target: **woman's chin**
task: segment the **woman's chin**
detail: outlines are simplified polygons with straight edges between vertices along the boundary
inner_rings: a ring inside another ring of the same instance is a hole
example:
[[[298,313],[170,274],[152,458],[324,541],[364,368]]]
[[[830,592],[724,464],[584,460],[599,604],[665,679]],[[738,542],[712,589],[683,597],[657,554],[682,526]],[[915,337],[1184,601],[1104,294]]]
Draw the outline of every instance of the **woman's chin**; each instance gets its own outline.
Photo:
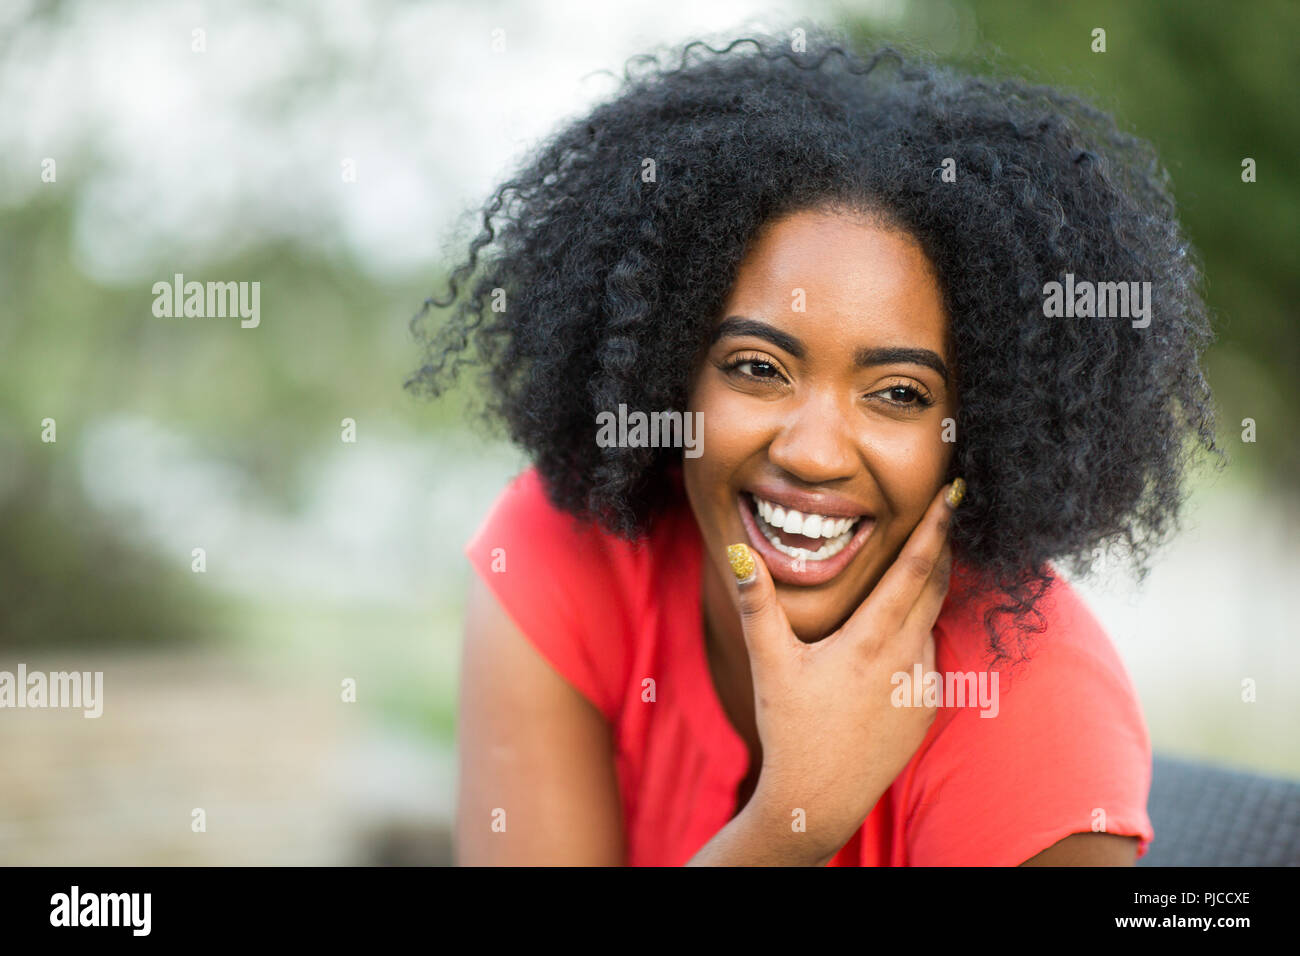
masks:
[[[777,584],[776,589],[777,598],[796,636],[805,643],[816,643],[840,629],[866,599],[875,584],[874,580],[858,597],[854,594],[813,593],[810,589]]]
[[[781,596],[778,588],[778,598],[796,636],[804,643],[817,643],[836,631],[849,616],[849,612],[840,613],[829,613],[827,608],[821,607],[811,610],[805,606],[805,601],[795,601]]]

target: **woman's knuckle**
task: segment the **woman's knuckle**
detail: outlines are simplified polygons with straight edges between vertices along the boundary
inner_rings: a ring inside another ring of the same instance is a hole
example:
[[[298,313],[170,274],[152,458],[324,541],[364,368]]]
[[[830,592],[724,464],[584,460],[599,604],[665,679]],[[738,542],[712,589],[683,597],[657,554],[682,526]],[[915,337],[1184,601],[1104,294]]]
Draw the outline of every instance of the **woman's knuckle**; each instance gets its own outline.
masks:
[[[912,554],[906,560],[905,565],[912,574],[922,578],[928,578],[933,570],[935,562],[927,556],[919,554]]]

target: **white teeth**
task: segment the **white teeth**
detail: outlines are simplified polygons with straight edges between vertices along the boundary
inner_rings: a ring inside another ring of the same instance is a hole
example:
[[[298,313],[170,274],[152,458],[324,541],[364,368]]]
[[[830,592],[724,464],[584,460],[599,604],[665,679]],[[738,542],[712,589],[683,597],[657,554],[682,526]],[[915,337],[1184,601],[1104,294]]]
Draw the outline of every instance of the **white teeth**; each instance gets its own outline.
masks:
[[[825,560],[835,555],[852,540],[857,518],[836,518],[820,515],[805,515],[793,509],[788,511],[774,503],[755,497],[756,510],[760,520],[758,525],[765,538],[780,552],[794,558],[803,558],[807,560]],[[826,542],[816,551],[788,546],[777,535],[777,530],[813,538],[822,537]]]
[[[823,515],[805,514],[792,509],[788,511],[775,503],[755,497],[756,510],[759,515],[774,528],[790,533],[795,533],[810,537],[820,537],[828,540],[836,538],[852,528],[857,519],[853,518],[835,518]]]

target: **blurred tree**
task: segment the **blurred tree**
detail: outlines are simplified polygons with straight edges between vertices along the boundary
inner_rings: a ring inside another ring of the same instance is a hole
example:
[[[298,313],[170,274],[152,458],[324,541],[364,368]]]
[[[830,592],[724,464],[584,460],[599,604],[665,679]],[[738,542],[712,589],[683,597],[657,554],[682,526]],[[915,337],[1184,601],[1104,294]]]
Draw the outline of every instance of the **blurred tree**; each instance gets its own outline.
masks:
[[[1288,489],[1300,465],[1300,444],[1295,425],[1300,399],[1300,275],[1296,267],[1297,225],[1300,221],[1300,181],[1292,172],[1300,150],[1300,59],[1294,48],[1300,31],[1300,5],[1292,0],[1267,0],[1231,6],[1209,0],[1091,0],[1083,4],[1027,4],[1020,0],[912,0],[899,24],[889,29],[867,17],[852,19],[849,31],[863,43],[891,41],[927,49],[973,70],[1016,74],[1047,84],[1070,88],[1114,115],[1127,130],[1153,143],[1170,174],[1183,222],[1202,258],[1218,341],[1207,356],[1208,373],[1220,410],[1221,435],[1235,469]],[[1242,444],[1240,421],[1248,416],[1258,423],[1257,444]],[[1257,182],[1242,182],[1242,160],[1248,157],[1257,161]],[[1106,52],[1092,52],[1093,29],[1106,30]]]
[[[208,600],[180,561],[161,564],[133,542],[131,531],[94,512],[77,465],[78,437],[94,422],[113,415],[140,416],[186,436],[235,467],[287,511],[299,500],[319,448],[336,443],[341,418],[410,435],[463,424],[463,392],[433,404],[413,402],[400,386],[419,358],[405,321],[428,292],[442,288],[437,274],[380,282],[330,244],[304,238],[257,242],[219,260],[178,262],[177,269],[197,278],[244,277],[262,282],[263,324],[254,332],[204,320],[165,321],[151,316],[151,283],[164,275],[112,284],[94,280],[82,270],[76,243],[81,182],[89,181],[97,156],[61,158],[83,174],[0,210],[0,642],[131,640],[202,633]],[[1027,5],[1013,0],[913,0],[890,27],[862,15],[848,24],[856,39],[913,45],[977,70],[1011,72],[1078,91],[1155,145],[1171,173],[1185,224],[1201,254],[1219,338],[1207,361],[1220,406],[1224,442],[1239,472],[1285,486],[1300,465],[1300,446],[1293,424],[1300,398],[1295,225],[1300,219],[1300,184],[1287,170],[1300,149],[1300,62],[1291,45],[1300,28],[1300,3],[1275,0],[1232,6],[1211,2],[1093,0],[1086,4]],[[311,69],[264,97],[264,108],[291,115],[296,103],[283,95],[316,96],[355,66],[308,58]],[[27,20],[43,29],[56,29],[65,5],[36,4]],[[59,421],[59,445],[41,445],[38,424],[47,415]],[[1242,445],[1239,422],[1248,416],[1258,423],[1258,444]],[[0,38],[0,56],[16,55],[16,30]],[[1257,182],[1241,182],[1244,157],[1257,161]],[[1106,29],[1107,52],[1092,53],[1092,30]],[[4,157],[0,174],[16,178],[15,157]]]

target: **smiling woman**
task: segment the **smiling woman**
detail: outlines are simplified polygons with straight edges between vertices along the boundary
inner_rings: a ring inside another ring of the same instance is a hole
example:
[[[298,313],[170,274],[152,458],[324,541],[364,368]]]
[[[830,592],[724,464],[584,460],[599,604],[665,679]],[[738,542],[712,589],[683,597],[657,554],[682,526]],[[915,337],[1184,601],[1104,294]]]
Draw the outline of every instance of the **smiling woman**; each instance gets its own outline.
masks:
[[[557,134],[484,208],[484,228],[437,307],[455,306],[411,384],[439,393],[466,361],[482,365],[487,405],[534,462],[504,493],[466,550],[478,573],[470,593],[461,693],[458,853],[465,863],[926,865],[1132,862],[1154,838],[1145,807],[1151,772],[1147,730],[1130,681],[1109,640],[1049,562],[1080,566],[1098,545],[1118,543],[1141,570],[1176,518],[1186,457],[1198,446],[1214,451],[1210,399],[1197,363],[1208,334],[1196,271],[1147,147],[1117,132],[1109,118],[1058,92],[962,76],[883,51],[865,60],[816,35],[802,54],[772,36],[737,42],[720,51],[692,43],[674,65],[642,60],[618,97]],[[1042,289],[1067,274],[1150,285],[1151,323],[1045,316]],[[628,409],[643,415],[676,411],[703,426],[692,454],[659,443],[598,440],[599,423]],[[937,686],[993,688],[997,701],[894,694],[898,675],[937,674]]]
[[[957,413],[956,393],[948,377],[949,334],[940,288],[922,249],[907,234],[850,213],[817,210],[794,213],[764,228],[738,270],[715,340],[694,377],[690,402],[705,422],[704,456],[685,463],[686,487],[710,555],[722,554],[728,542],[749,540],[778,582],[778,594],[797,635],[811,642],[837,629],[891,562],[948,472],[953,445],[942,440],[942,422]],[[810,541],[821,533],[827,517],[834,536],[825,548]],[[803,312],[789,307],[794,288],[805,297]],[[758,510],[759,501],[771,506],[768,517]]]

